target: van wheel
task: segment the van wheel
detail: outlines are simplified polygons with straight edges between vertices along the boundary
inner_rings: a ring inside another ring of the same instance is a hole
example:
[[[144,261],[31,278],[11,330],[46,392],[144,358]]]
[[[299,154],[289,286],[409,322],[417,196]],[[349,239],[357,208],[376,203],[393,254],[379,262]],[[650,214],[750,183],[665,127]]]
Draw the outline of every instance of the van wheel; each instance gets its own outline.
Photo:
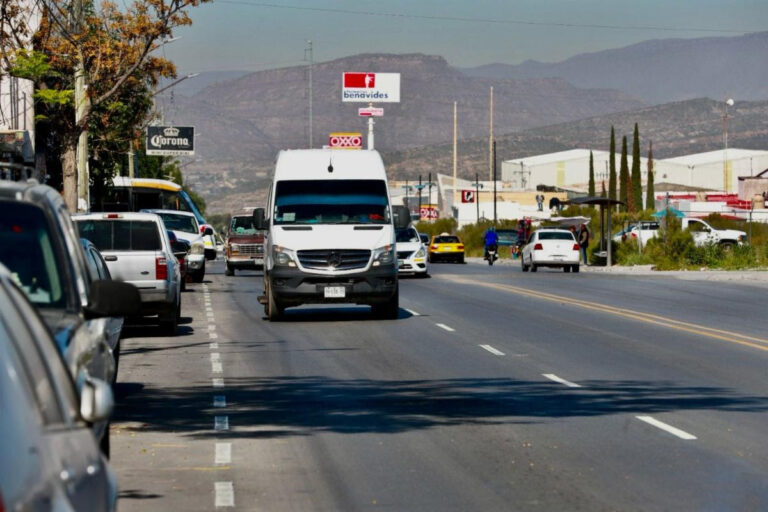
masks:
[[[235,274],[235,269],[229,264],[226,265],[225,275],[228,276],[234,276]]]
[[[279,303],[275,297],[270,287],[269,286],[266,294],[267,296],[266,314],[269,321],[279,321],[282,317],[284,313],[284,309]]]
[[[386,303],[375,304],[370,307],[373,315],[378,318],[391,320],[393,319],[397,319],[399,314],[399,292],[397,288],[394,294]]]

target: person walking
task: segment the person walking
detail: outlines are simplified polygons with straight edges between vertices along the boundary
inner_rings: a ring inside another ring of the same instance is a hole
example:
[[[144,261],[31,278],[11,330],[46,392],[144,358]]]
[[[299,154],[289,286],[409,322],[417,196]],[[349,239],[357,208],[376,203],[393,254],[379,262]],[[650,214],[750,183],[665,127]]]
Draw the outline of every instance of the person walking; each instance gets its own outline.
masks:
[[[535,198],[537,203],[538,209],[538,211],[543,211],[543,204],[545,199],[544,195],[539,193],[540,194],[537,194]]]
[[[588,265],[587,258],[587,248],[589,244],[590,235],[588,230],[585,224],[581,224],[578,236],[578,241],[581,251],[583,262],[586,265]]]

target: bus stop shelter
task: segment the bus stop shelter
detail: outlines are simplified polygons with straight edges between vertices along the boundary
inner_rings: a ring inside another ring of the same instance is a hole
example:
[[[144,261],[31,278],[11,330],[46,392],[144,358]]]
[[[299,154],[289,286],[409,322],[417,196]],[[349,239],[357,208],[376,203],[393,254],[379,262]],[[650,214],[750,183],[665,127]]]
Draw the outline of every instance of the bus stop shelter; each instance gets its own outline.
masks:
[[[611,239],[612,231],[610,210],[606,208],[625,204],[621,201],[604,197],[592,196],[584,196],[586,197],[573,198],[566,203],[581,206],[587,205],[596,206],[600,206],[600,251],[605,251],[606,259],[606,263],[609,268],[612,264],[612,248]],[[605,224],[606,210],[609,214],[607,216],[607,226]],[[606,234],[606,229],[607,228],[607,237]]]

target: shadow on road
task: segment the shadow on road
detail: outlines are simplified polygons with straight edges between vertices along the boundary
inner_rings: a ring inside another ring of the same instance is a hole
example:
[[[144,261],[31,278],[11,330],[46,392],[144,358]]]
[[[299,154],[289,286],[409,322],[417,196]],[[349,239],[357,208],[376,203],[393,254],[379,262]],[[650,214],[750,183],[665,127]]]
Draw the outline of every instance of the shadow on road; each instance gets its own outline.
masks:
[[[768,410],[768,397],[738,395],[725,388],[676,386],[673,382],[643,381],[580,381],[584,388],[566,390],[554,383],[489,378],[420,380],[343,380],[314,376],[309,377],[251,378],[228,378],[226,392],[231,430],[227,432],[214,432],[211,427],[213,409],[206,405],[211,403],[211,386],[166,388],[136,388],[137,384],[118,383],[116,390],[118,404],[114,421],[142,422],[142,430],[165,432],[172,431],[195,438],[216,437],[266,438],[305,435],[321,432],[348,433],[393,433],[444,426],[467,425],[495,425],[542,422],[552,418],[583,417],[617,414],[647,414],[689,410],[721,410],[745,412],[763,412]]]

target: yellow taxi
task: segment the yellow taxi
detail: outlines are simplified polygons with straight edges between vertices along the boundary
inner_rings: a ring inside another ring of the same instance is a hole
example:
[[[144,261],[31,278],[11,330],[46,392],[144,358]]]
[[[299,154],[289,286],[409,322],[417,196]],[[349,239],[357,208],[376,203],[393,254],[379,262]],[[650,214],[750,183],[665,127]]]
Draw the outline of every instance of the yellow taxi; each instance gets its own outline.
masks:
[[[446,232],[432,237],[428,249],[428,263],[439,261],[454,261],[460,263],[464,263],[465,256],[464,245],[456,235],[450,235]]]

